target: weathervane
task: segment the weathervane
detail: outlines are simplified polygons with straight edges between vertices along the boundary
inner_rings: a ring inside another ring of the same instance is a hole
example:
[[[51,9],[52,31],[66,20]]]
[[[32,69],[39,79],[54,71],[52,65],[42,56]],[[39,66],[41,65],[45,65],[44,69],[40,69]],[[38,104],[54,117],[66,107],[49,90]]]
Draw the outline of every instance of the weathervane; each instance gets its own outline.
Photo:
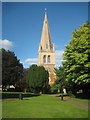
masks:
[[[47,10],[45,7],[45,12],[46,14]]]

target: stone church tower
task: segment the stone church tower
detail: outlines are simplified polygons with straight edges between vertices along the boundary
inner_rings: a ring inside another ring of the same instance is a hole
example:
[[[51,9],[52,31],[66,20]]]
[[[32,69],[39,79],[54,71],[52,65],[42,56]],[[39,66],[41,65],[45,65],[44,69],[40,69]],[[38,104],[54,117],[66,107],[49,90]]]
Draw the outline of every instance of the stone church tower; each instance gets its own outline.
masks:
[[[54,83],[55,81],[55,75],[54,71],[55,65],[55,55],[54,46],[51,40],[51,39],[48,23],[47,14],[45,11],[45,15],[43,25],[41,39],[39,46],[38,53],[38,65],[40,66],[44,66],[45,68],[45,69],[49,71],[49,83],[50,85]]]

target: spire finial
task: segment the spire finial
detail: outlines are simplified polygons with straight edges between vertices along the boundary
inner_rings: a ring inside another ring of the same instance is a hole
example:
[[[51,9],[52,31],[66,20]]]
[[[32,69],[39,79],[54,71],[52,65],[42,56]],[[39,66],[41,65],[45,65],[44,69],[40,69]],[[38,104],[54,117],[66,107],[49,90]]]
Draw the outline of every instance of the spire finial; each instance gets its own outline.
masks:
[[[47,9],[45,7],[45,21],[47,21]]]
[[[47,12],[47,8],[45,8],[45,15]]]

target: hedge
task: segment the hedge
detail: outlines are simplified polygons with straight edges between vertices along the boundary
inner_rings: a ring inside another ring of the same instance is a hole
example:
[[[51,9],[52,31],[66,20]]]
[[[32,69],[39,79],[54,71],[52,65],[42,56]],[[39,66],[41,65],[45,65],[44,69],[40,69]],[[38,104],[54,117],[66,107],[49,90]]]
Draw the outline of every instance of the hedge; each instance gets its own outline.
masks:
[[[15,98],[19,98],[20,94],[22,94],[23,98],[26,97],[30,97],[39,96],[41,94],[28,93],[16,92],[2,92],[2,99]]]

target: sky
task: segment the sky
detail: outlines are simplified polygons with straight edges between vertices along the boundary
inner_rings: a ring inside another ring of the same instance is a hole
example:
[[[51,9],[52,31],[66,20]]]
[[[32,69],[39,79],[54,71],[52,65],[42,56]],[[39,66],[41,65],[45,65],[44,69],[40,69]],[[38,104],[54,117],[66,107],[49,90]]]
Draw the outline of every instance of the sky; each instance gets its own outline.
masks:
[[[43,22],[44,21],[45,7],[47,10],[48,20],[52,42],[53,42],[55,46],[56,66],[57,67],[61,65],[62,63],[63,58],[62,55],[65,49],[65,46],[67,46],[72,37],[72,33],[75,29],[79,29],[79,28],[82,24],[88,20],[88,3],[86,2],[3,2],[2,5],[2,38],[0,34],[0,47],[4,47],[7,51],[8,49],[14,52],[17,57],[23,65],[26,69],[27,68],[32,64],[37,64],[38,60],[38,49],[41,37]]]

